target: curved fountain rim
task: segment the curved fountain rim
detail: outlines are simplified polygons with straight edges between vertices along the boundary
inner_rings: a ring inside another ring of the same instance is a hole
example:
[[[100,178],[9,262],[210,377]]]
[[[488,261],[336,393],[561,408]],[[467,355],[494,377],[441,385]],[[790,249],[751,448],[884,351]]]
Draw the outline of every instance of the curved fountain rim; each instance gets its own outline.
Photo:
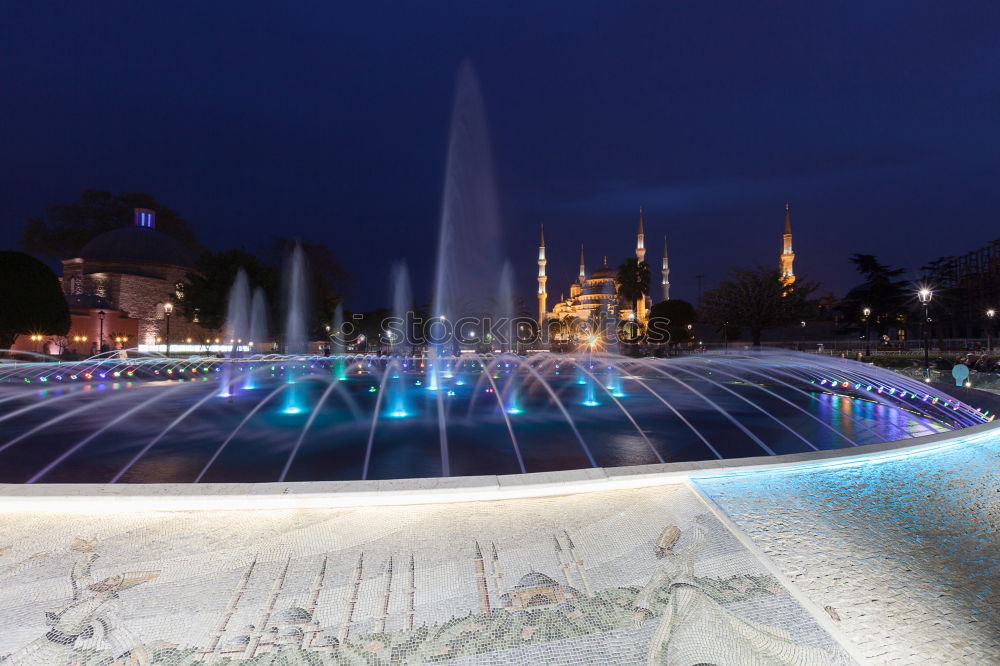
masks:
[[[770,456],[530,473],[523,474],[312,482],[121,484],[0,484],[0,512],[93,513],[218,510],[282,510],[414,505],[552,497],[581,493],[675,484],[723,476],[781,470],[792,472],[874,462],[925,453],[961,444],[964,439],[978,438],[1000,427],[999,421],[934,434],[855,447]]]

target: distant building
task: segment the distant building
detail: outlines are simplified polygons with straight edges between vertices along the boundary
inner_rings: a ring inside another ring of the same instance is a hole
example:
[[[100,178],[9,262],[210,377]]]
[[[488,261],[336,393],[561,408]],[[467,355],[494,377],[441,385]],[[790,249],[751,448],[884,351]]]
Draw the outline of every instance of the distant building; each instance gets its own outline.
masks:
[[[100,332],[99,313],[104,312],[104,345],[114,348],[115,344],[112,334],[120,331],[131,336],[126,346],[153,345],[162,341],[166,331],[165,304],[173,306],[183,299],[187,273],[196,272],[193,252],[175,238],[156,230],[155,211],[136,208],[133,225],[108,231],[94,238],[83,247],[78,256],[62,260],[62,287],[71,308],[73,322],[70,338],[85,336],[96,342]],[[189,322],[176,311],[171,322],[171,338],[175,343],[194,337],[199,344],[206,333],[196,322]]]
[[[786,201],[785,210],[785,218],[783,236],[783,249],[779,259],[779,266],[781,273],[782,282],[787,286],[791,286],[795,281],[795,277],[793,268],[793,264],[795,257],[792,246],[792,235],[790,217],[790,205]]]
[[[628,319],[633,313],[639,321],[645,321],[648,311],[652,304],[652,295],[648,295],[638,304],[638,312],[633,312],[632,304],[623,302],[619,294],[620,286],[617,280],[617,270],[608,266],[606,254],[601,267],[589,274],[586,269],[583,246],[581,246],[579,271],[577,279],[569,285],[569,298],[563,294],[549,312],[547,308],[547,285],[544,229],[541,235],[538,258],[538,319],[540,324],[548,320],[562,320],[572,317],[582,320],[589,320],[601,315],[614,319]],[[640,207],[635,254],[638,262],[644,262],[646,254],[643,213]],[[669,299],[669,272],[666,241],[664,237],[661,277],[661,295],[663,300]]]
[[[931,263],[924,269],[928,271],[927,278],[935,292],[932,304],[934,310],[938,312],[938,323],[941,328],[940,333],[943,337],[961,337],[984,334],[988,319],[986,314],[988,310],[1000,311],[1000,238],[983,247],[959,256],[942,257]],[[948,313],[944,318],[940,313]]]

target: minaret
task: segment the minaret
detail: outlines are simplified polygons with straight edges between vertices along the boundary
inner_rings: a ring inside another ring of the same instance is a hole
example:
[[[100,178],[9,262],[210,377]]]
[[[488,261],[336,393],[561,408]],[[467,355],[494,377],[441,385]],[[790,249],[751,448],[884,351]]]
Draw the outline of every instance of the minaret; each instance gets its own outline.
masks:
[[[793,264],[795,256],[792,247],[792,236],[790,218],[790,207],[788,202],[786,202],[785,211],[785,217],[783,237],[783,251],[780,257],[780,262],[781,280],[785,286],[791,286],[795,280],[795,276],[793,270]]]
[[[494,590],[497,600],[503,595],[502,581],[502,577],[497,549],[494,543],[491,542],[491,565],[493,574]]]
[[[563,550],[557,536],[553,535],[554,544],[557,557],[560,566],[563,570],[563,572],[566,582],[566,587],[572,587],[573,585],[570,572],[571,563],[564,558]]]
[[[390,600],[392,588],[393,570],[393,556],[390,554],[386,567],[385,580],[381,600],[381,608],[377,626],[376,633],[385,633],[389,611]]]
[[[409,631],[413,629],[415,612],[415,565],[413,553],[411,551],[408,572],[408,576],[406,592],[407,598],[406,620],[405,621],[404,630]]]
[[[575,545],[567,531],[564,530],[564,534],[569,550],[569,559],[575,564],[577,573],[580,578],[587,596],[593,596],[593,591],[583,566],[583,560],[576,553]]]
[[[480,604],[480,612],[484,614],[490,613],[490,607],[484,560],[478,540],[475,543],[475,553],[474,562],[476,585],[478,591]]]
[[[643,210],[640,205],[638,228],[637,235],[636,256],[638,263],[644,263],[646,252],[644,241],[644,231]],[[645,298],[640,298],[636,305],[636,309],[635,316],[638,321],[645,321]]]
[[[249,582],[257,563],[256,555],[241,580],[227,606],[216,630],[213,634],[209,645],[203,654],[210,655],[218,655],[219,645],[222,637],[225,633],[242,597],[245,593]]]
[[[663,254],[662,261],[662,277],[661,282],[662,296],[662,300],[665,301],[669,300],[669,292],[670,288],[669,275],[668,252],[666,236],[664,236]]]
[[[358,562],[354,571],[349,589],[349,593],[337,638],[340,646],[344,645],[349,637],[355,608],[358,600],[360,586],[363,573],[363,551],[359,556]]]
[[[257,655],[257,651],[262,639],[267,631],[274,608],[281,593],[289,569],[291,556],[289,556],[286,561],[281,573],[272,587],[268,602],[264,610],[261,615],[257,625],[245,652],[246,657],[251,659]]]
[[[636,257],[641,264],[645,259],[646,250],[644,244],[643,208],[640,205],[638,228],[637,236]]]
[[[545,240],[544,237],[544,227],[542,224],[538,258],[538,323],[541,331],[543,327],[547,309],[546,304],[547,299],[546,284],[547,279],[546,274]]]
[[[584,251],[584,246],[581,243],[580,262],[579,273],[578,280],[581,287],[584,285],[585,281]]]
[[[308,604],[305,610],[308,612],[313,628],[308,638],[304,638],[302,647],[311,647],[317,636],[322,631],[316,617],[316,612],[320,595],[322,591],[327,568],[329,555],[325,555],[320,568],[313,582],[310,592],[310,596]]]

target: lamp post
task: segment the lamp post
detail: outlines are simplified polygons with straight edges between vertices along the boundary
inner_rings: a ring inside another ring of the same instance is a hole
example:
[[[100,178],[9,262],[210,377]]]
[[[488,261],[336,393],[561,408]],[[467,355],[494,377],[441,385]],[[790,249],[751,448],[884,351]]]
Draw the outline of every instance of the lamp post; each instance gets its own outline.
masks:
[[[166,323],[165,339],[166,345],[166,356],[169,357],[170,353],[170,320],[173,309],[173,303],[168,301],[164,305],[164,311]]]
[[[864,317],[865,325],[865,356],[870,355],[870,320],[871,310],[869,307],[865,307],[862,312]]]
[[[994,309],[991,308],[986,310],[987,322],[987,354],[991,354],[991,346],[992,324],[993,319],[996,313]]]
[[[98,351],[99,353],[104,351],[103,325],[106,314],[103,310],[98,312],[99,324],[99,332]]]
[[[924,348],[924,359],[925,381],[930,383],[929,364],[928,325],[929,318],[928,313],[928,309],[933,293],[929,288],[923,287],[918,292],[918,297],[923,308],[922,333]]]

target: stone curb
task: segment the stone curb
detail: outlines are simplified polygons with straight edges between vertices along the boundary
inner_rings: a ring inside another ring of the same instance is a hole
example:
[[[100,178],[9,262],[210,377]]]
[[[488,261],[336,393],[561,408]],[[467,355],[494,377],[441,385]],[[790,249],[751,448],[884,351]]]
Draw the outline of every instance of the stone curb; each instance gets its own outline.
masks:
[[[58,513],[329,508],[423,504],[532,498],[669,484],[721,475],[785,469],[791,472],[832,464],[870,461],[882,455],[918,453],[993,432],[1000,422],[991,422],[955,431],[855,447],[804,453],[734,459],[531,473],[526,474],[357,481],[262,483],[152,484],[0,484],[0,513],[30,511]]]

